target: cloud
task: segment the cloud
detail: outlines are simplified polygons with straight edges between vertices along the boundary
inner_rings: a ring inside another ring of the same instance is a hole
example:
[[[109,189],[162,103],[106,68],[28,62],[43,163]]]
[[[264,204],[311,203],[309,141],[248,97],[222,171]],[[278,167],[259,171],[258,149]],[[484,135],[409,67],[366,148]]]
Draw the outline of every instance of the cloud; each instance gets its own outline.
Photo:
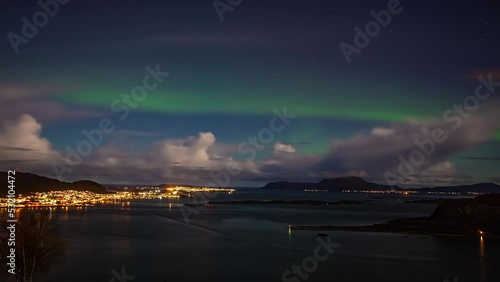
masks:
[[[432,140],[431,132],[435,129],[441,129],[447,140],[440,144],[427,145],[433,153],[424,156],[424,160],[420,165],[414,166],[415,170],[409,174],[418,174],[430,167],[445,161],[456,153],[469,150],[481,143],[491,140],[497,125],[488,117],[469,117],[458,129],[453,129],[450,125],[440,121],[413,121],[395,124],[390,129],[373,131],[367,135],[358,135],[346,140],[333,142],[330,152],[318,165],[316,169],[325,170],[331,169],[348,171],[358,169],[364,170],[373,178],[381,181],[385,172],[390,171],[398,174],[402,160],[409,161],[413,152],[423,150],[416,144],[421,144],[426,140]]]
[[[83,117],[92,117],[103,116],[97,111],[86,108],[71,106],[49,99],[53,96],[64,93],[69,90],[59,86],[24,84],[0,82],[0,119],[6,120],[19,117],[21,114],[26,113],[42,122],[46,122],[59,120],[63,117],[67,119]]]
[[[100,117],[102,113],[87,108],[71,107],[58,102],[47,100],[12,100],[1,104],[0,109],[0,119],[8,119],[12,117],[18,117],[22,113],[27,113],[31,116],[42,122],[48,122],[59,121],[63,118],[65,120],[77,118]]]
[[[284,144],[279,142],[274,145],[274,153],[282,153],[280,152],[288,153],[292,153],[296,152],[296,150],[293,146],[289,144]]]
[[[30,169],[38,171],[43,167],[50,167],[50,163],[55,160],[62,160],[62,156],[57,151],[53,149],[49,141],[41,136],[42,126],[31,116],[27,114],[23,114],[17,120],[4,122],[0,130],[0,156],[3,161],[1,165],[3,170],[11,169],[17,166],[18,163],[23,163],[24,169]]]
[[[394,128],[386,128],[380,127],[376,127],[372,129],[371,134],[374,136],[382,136],[382,137],[386,136],[390,136],[395,134],[396,132]]]
[[[438,163],[422,171],[418,174],[411,175],[405,178],[405,182],[402,186],[422,187],[427,185],[432,184],[432,186],[436,186],[451,185],[456,182],[464,183],[462,177],[458,175],[458,171],[455,165],[449,161],[443,161],[445,162]],[[456,179],[458,178],[462,180]]]
[[[480,109],[466,117],[458,119],[458,114],[454,116],[453,120],[448,119],[438,120],[410,120],[405,122],[395,123],[389,126],[375,128],[368,134],[359,134],[345,140],[337,140],[333,142],[329,153],[317,166],[316,170],[341,170],[348,171],[361,169],[367,172],[371,178],[380,181],[384,181],[384,172],[389,171],[399,174],[402,160],[409,161],[411,157],[416,155],[415,151],[424,151],[421,144],[425,143],[431,152],[424,154],[424,159],[421,164],[413,166],[415,170],[409,174],[418,174],[435,165],[445,162],[454,154],[471,150],[479,144],[492,140],[495,132],[500,126],[500,116],[497,110],[499,105],[498,101],[490,100],[481,105]],[[432,134],[438,130],[447,138],[444,142],[431,144],[427,141],[434,139]]]
[[[208,148],[212,146],[215,142],[215,136],[209,132],[201,132],[197,137],[191,136],[184,140],[168,140],[160,142],[153,148],[154,154],[160,157],[161,161],[167,164],[191,167],[205,167],[210,166],[210,156],[207,152]]]
[[[376,126],[368,133],[355,135],[349,138],[332,142],[329,152],[323,155],[310,155],[297,152],[293,154],[275,154],[270,158],[263,160],[259,168],[262,176],[281,180],[298,179],[304,181],[327,177],[351,175],[364,176],[370,180],[382,183],[386,181],[384,174],[388,171],[398,174],[401,167],[402,160],[409,162],[415,151],[421,151],[423,156],[423,163],[413,166],[414,170],[404,175],[404,185],[431,183],[436,185],[447,184],[451,182],[471,181],[465,172],[456,169],[454,165],[448,161],[455,154],[473,149],[479,144],[492,140],[495,130],[500,127],[500,117],[497,110],[498,103],[492,100],[483,106],[481,110],[473,113],[458,124],[455,118],[453,122],[442,120],[411,120],[391,124],[384,127]],[[429,144],[435,130],[441,130],[442,135],[447,137],[443,143],[436,142]],[[419,145],[425,140],[429,155],[424,153]]]
[[[11,100],[19,100],[31,98],[38,98],[45,97],[52,94],[59,93],[63,90],[61,88],[47,85],[36,85],[16,84],[4,82],[0,82],[0,101],[4,102]]]
[[[214,182],[211,173],[215,175],[222,171],[226,172],[230,167],[236,167],[244,173],[254,173],[256,165],[252,162],[235,160],[226,154],[231,146],[224,144],[215,145],[216,137],[210,132],[201,132],[196,136],[192,136],[182,139],[163,139],[152,144],[142,152],[132,152],[131,146],[122,143],[118,144],[112,142],[108,145],[97,148],[94,154],[85,160],[83,164],[77,167],[73,173],[70,173],[64,177],[77,178],[97,172],[94,177],[112,178],[116,181],[134,181],[184,183],[205,184]],[[214,151],[220,152],[220,155],[212,152]]]

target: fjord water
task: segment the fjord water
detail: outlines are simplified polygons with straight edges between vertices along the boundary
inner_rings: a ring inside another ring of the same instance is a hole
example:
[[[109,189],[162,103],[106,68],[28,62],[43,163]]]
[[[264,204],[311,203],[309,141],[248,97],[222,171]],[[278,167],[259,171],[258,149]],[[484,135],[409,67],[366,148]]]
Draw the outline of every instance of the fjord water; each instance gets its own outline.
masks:
[[[436,204],[408,204],[401,202],[413,196],[322,193],[244,189],[233,195],[219,194],[215,200],[254,199],[315,199],[328,201],[343,200],[363,200],[364,205],[323,206],[216,204],[213,208],[199,207],[199,214],[190,216],[190,224],[186,224],[178,206],[194,199],[140,201],[83,208],[58,208],[60,232],[68,241],[66,261],[52,268],[38,280],[44,282],[66,281],[79,282],[102,281],[121,281],[113,276],[112,269],[121,272],[124,267],[126,274],[135,277],[132,281],[160,282],[215,281],[222,282],[255,281],[436,281],[453,280],[457,276],[459,281],[500,281],[500,242],[490,238],[439,237],[399,234],[308,231],[288,231],[288,225],[360,225],[378,223],[390,219],[429,216],[435,208]],[[302,265],[303,260],[311,256],[318,243],[318,233],[329,233],[331,242],[341,244],[327,260],[319,263],[316,271],[308,274],[307,280],[303,280],[292,274],[282,280],[283,273],[294,265]]]

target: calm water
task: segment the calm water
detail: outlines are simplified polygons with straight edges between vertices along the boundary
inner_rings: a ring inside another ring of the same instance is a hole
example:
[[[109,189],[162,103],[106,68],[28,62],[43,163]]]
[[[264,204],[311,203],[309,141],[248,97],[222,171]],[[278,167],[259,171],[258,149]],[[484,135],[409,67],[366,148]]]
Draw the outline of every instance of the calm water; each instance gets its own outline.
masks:
[[[366,201],[363,206],[336,206],[320,207],[298,206],[230,205],[199,208],[200,213],[190,217],[191,223],[186,225],[178,207],[182,202],[174,200],[139,201],[112,206],[98,206],[84,209],[74,208],[60,210],[60,231],[68,240],[69,246],[65,262],[53,268],[38,280],[43,282],[62,281],[82,282],[97,281],[111,281],[113,268],[120,271],[124,266],[127,274],[135,276],[134,281],[160,282],[167,281],[282,281],[282,274],[294,265],[301,265],[304,259],[311,257],[318,243],[316,231],[288,231],[288,224],[320,224],[345,225],[370,224],[396,218],[426,216],[432,213],[436,205],[403,204],[401,200],[410,199],[406,196],[369,196],[362,194],[342,194],[245,190],[245,194],[221,195],[215,200],[236,199],[319,199],[327,200],[354,199]],[[458,281],[500,281],[500,241],[486,238],[481,242],[479,238],[450,238],[396,234],[337,232],[320,232],[330,234],[331,241],[340,245],[326,261],[319,262],[316,271],[310,273],[307,280],[291,279],[294,275],[289,275],[290,281],[432,281],[440,282],[458,277]]]

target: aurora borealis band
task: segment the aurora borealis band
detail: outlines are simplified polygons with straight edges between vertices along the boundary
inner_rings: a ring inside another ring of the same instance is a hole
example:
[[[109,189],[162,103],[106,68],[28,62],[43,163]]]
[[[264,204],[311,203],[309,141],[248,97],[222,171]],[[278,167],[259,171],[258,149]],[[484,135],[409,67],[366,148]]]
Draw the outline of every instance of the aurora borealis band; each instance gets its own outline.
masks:
[[[445,3],[402,1],[404,9],[348,64],[339,48],[341,42],[353,42],[355,26],[362,26],[372,19],[369,11],[383,9],[388,1],[361,1],[354,3],[334,1],[245,1],[221,20],[210,1],[191,3],[175,0],[140,5],[133,1],[73,1],[61,7],[56,15],[15,53],[6,37],[0,46],[0,113],[2,120],[0,151],[2,170],[13,166],[49,176],[53,174],[51,161],[65,156],[67,146],[74,147],[84,138],[81,131],[94,129],[104,117],[112,119],[116,127],[68,177],[78,179],[93,176],[108,183],[119,182],[156,183],[165,180],[193,183],[203,181],[208,171],[217,170],[229,159],[240,161],[244,171],[230,185],[259,185],[270,180],[314,180],[353,173],[378,182],[384,181],[378,167],[415,147],[414,142],[402,143],[405,135],[420,139],[429,129],[440,126],[446,111],[464,103],[465,98],[475,93],[479,75],[500,81],[500,58],[497,53],[500,40],[497,35],[500,23],[492,3],[480,1],[472,5],[456,3],[452,14]],[[462,142],[452,140],[439,146],[436,155],[429,156],[429,173],[437,178],[422,185],[438,185],[450,182],[500,181],[500,176],[492,167],[498,167],[500,134],[498,103],[500,88],[467,117],[460,128],[449,134]],[[143,83],[147,66],[158,66],[170,75],[148,92],[147,97],[130,110],[130,114],[122,121],[112,109],[113,102]],[[272,110],[285,108],[296,117],[267,144],[258,150],[252,159],[238,151],[238,145],[259,133],[275,115]],[[22,17],[30,18],[39,8],[36,3],[8,1],[2,4],[4,25],[0,28],[2,33],[22,33]],[[351,151],[353,156],[365,151],[368,159],[379,157],[382,163],[346,158]],[[401,150],[383,150],[384,146]],[[300,170],[297,174],[288,164]]]

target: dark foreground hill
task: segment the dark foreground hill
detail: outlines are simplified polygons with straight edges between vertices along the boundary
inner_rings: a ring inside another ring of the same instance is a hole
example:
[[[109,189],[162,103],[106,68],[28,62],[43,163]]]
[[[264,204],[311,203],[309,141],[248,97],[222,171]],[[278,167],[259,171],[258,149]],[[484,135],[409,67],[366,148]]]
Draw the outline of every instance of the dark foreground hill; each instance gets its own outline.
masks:
[[[76,181],[72,183],[62,182],[58,180],[36,175],[31,173],[22,173],[17,171],[15,177],[15,188],[16,194],[28,194],[32,192],[42,192],[58,190],[66,190],[89,191],[97,193],[107,193],[105,188],[101,185],[95,182],[87,180]],[[5,180],[5,187],[0,194],[2,197],[6,195],[7,191],[7,172],[0,172],[0,178]]]
[[[428,234],[455,235],[465,235],[472,236],[476,235],[493,236],[500,236],[500,194],[480,195],[473,199],[462,199],[446,200],[441,203],[430,217],[422,218],[392,220],[384,223],[367,226],[295,226],[291,228],[301,230],[331,230],[354,231],[379,232],[413,233]]]

